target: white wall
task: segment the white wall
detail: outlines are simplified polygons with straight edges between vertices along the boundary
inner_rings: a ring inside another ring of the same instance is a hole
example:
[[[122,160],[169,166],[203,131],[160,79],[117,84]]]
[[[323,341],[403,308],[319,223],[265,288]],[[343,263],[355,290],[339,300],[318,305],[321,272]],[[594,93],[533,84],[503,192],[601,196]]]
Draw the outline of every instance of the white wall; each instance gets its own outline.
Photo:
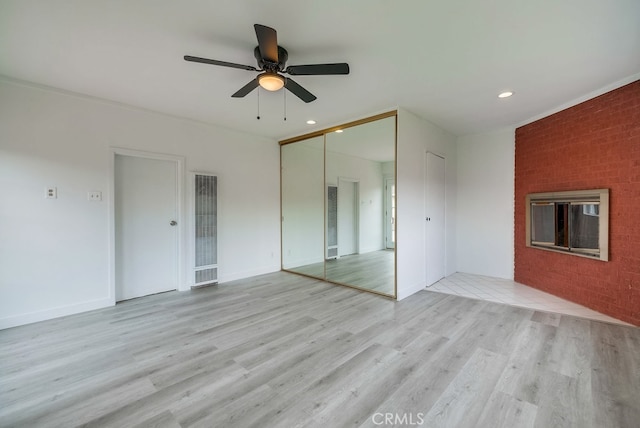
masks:
[[[445,245],[445,274],[450,275],[456,271],[456,175],[457,161],[455,137],[425,120],[404,109],[399,109],[398,117],[397,176],[396,192],[397,196],[397,299],[402,299],[424,288],[426,284],[425,255],[425,214],[424,210],[425,166],[426,151],[430,151],[445,157],[446,189],[446,203],[445,210],[446,216]]]
[[[457,218],[457,271],[503,278],[513,279],[514,263],[514,179],[515,134],[514,128],[486,133],[458,137]]]
[[[109,260],[110,228],[111,148],[116,147],[184,156],[186,169],[219,174],[219,277],[221,282],[279,270],[279,149],[276,141],[102,101],[0,80],[0,234],[0,328],[12,326],[106,306],[112,304]],[[58,199],[44,199],[45,186],[57,186]],[[103,192],[103,202],[88,202],[87,191]]]

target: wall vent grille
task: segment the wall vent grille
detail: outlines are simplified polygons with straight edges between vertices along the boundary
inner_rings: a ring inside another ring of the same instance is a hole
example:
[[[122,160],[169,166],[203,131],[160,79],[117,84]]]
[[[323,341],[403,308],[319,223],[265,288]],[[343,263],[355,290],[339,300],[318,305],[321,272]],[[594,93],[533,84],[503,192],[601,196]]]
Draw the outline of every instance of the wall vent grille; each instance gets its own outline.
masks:
[[[218,282],[218,257],[217,234],[217,176],[201,174],[195,174],[194,198],[195,202],[195,247],[194,286]]]

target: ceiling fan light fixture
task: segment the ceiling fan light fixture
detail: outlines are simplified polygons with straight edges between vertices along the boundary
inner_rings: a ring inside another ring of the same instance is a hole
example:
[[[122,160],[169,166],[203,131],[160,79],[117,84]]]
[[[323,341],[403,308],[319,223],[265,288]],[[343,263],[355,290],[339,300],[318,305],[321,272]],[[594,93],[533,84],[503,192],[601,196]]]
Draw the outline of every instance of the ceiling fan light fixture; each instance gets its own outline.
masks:
[[[271,91],[275,91],[279,90],[284,87],[285,83],[284,77],[276,73],[265,73],[258,76],[258,82],[260,86],[266,90]]]
[[[497,96],[500,98],[507,98],[512,96],[513,94],[513,92],[511,91],[504,91]]]

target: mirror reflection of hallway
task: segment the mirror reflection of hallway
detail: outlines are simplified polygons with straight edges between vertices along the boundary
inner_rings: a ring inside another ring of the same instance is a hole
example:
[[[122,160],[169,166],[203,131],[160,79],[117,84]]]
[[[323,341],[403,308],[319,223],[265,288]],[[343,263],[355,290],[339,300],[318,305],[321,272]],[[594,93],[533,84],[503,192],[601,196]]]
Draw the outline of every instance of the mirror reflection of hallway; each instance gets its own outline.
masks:
[[[358,253],[359,238],[358,215],[358,182],[340,178],[338,188],[338,204],[337,208],[338,216],[338,255],[339,257]]]

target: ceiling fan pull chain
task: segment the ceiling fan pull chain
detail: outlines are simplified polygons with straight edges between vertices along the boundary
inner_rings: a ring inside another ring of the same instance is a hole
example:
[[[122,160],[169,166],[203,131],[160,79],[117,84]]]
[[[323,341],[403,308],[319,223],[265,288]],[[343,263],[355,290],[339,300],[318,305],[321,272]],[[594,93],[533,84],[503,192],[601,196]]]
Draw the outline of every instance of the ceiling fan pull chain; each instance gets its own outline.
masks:
[[[286,115],[286,91],[287,90],[283,91],[284,97],[284,121],[286,121],[287,120]]]
[[[258,88],[257,95],[257,120],[260,120],[260,88]]]

